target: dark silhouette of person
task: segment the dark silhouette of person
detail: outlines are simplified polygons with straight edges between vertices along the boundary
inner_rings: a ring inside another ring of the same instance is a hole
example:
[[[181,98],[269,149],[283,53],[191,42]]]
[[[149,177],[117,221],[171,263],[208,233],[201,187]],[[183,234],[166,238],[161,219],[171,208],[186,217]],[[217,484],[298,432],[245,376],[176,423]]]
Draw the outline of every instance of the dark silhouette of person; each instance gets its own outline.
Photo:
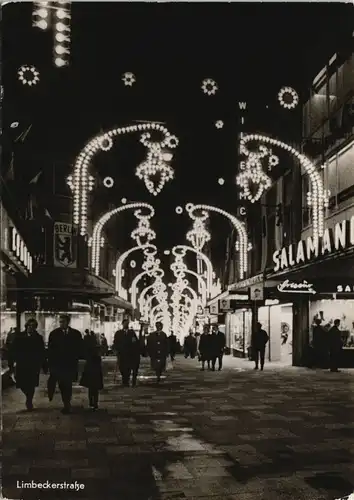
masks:
[[[334,325],[330,329],[328,333],[328,344],[330,363],[330,372],[337,372],[340,370],[338,369],[340,362],[340,360],[343,344],[341,337],[341,332],[339,329],[340,319],[334,320]]]
[[[21,389],[26,397],[26,407],[28,411],[33,410],[33,400],[35,389],[39,384],[39,375],[42,368],[46,373],[45,358],[45,346],[42,336],[37,332],[38,322],[33,318],[28,320],[25,327],[25,331],[18,333],[11,344],[9,351],[9,364],[10,372],[15,372],[16,387]]]
[[[315,366],[324,368],[328,361],[328,355],[327,351],[328,347],[328,338],[327,340],[328,333],[322,325],[321,326],[322,321],[319,317],[315,319],[315,324],[313,327],[313,338],[312,343],[314,355],[314,362]]]
[[[193,334],[193,332],[189,332],[189,336],[185,337],[184,346],[184,355],[186,359],[190,356],[192,360],[193,359],[195,358],[197,349],[197,341]]]
[[[252,336],[252,345],[254,354],[255,366],[254,370],[258,370],[259,362],[260,359],[261,371],[264,367],[265,357],[265,351],[266,345],[269,340],[269,337],[265,330],[262,327],[261,323],[258,322]]]
[[[175,358],[177,351],[177,337],[172,332],[168,338],[170,358],[172,362],[176,359]]]
[[[122,378],[122,385],[129,388],[131,375],[132,377],[132,384],[134,388],[136,385],[140,362],[140,343],[135,331],[129,328],[129,319],[124,319],[122,323],[122,329],[116,332],[114,338],[113,347],[117,356],[117,362]]]
[[[221,371],[224,352],[226,344],[226,339],[225,334],[218,329],[218,325],[213,325],[212,329],[213,331],[212,335],[213,351],[212,366],[212,370],[215,371],[216,360],[218,360],[218,371]]]
[[[78,362],[83,353],[82,334],[77,330],[69,327],[70,319],[69,315],[61,315],[59,319],[59,327],[50,333],[48,341],[48,363],[50,374],[48,381],[48,397],[51,402],[55,392],[56,384],[58,383],[64,407],[62,413],[67,414],[71,412],[72,383],[78,379]]]
[[[83,342],[83,353],[86,361],[85,362],[84,369],[80,381],[81,386],[88,388],[88,392],[89,406],[95,410],[98,408],[99,391],[103,389],[103,378],[101,356],[101,345],[93,331],[91,334],[85,336]]]
[[[212,341],[210,333],[210,329],[209,325],[205,324],[203,328],[203,333],[200,337],[199,345],[200,359],[201,357],[202,366],[201,370],[204,371],[205,367],[205,362],[207,362],[208,368],[209,371],[211,369],[210,364],[212,357]]]
[[[169,347],[168,338],[165,332],[163,332],[163,326],[161,322],[156,322],[156,330],[149,335],[147,347],[151,362],[151,367],[155,372],[157,379],[157,383],[159,383],[161,379],[162,374],[166,369],[166,363],[167,357],[169,353]]]

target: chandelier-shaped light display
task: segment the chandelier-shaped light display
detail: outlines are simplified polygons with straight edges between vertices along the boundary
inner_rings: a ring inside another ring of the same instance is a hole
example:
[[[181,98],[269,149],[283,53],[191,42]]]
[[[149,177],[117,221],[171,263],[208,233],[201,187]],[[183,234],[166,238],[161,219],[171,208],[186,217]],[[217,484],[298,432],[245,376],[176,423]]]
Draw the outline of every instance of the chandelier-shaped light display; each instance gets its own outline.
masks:
[[[299,152],[291,146],[285,143],[266,136],[254,134],[248,135],[241,135],[240,148],[240,152],[248,158],[256,156],[258,159],[268,155],[270,150],[267,146],[276,146],[290,153],[300,164],[302,169],[306,172],[309,177],[311,190],[308,194],[308,204],[312,209],[313,237],[323,236],[324,228],[324,213],[325,209],[328,204],[328,192],[324,190],[323,182],[320,173],[317,168],[306,156]],[[265,145],[258,145],[259,148],[257,152],[250,151],[248,148],[248,142],[259,142],[267,144]],[[271,154],[270,161],[275,162],[275,157]]]
[[[292,109],[296,108],[299,102],[299,97],[298,93],[292,88],[287,86],[286,87],[282,87],[278,94],[278,99],[280,104],[283,108],[291,110]]]
[[[179,254],[175,254],[175,261],[170,265],[170,269],[173,271],[175,277],[178,278],[178,277],[185,278],[186,274],[190,274],[196,278],[200,287],[202,298],[201,296],[201,301],[204,306],[206,306],[207,300],[207,291],[206,284],[203,278],[197,273],[189,269],[185,263],[184,264],[183,257]]]
[[[58,1],[39,1],[33,2],[33,12],[32,16],[33,22],[33,26],[42,30],[46,30],[52,27],[54,41],[53,50],[53,54],[54,64],[58,67],[68,66],[70,53],[71,33],[71,2],[60,0]]]
[[[202,215],[198,217],[195,217],[193,224],[193,228],[187,232],[186,238],[192,245],[196,250],[201,251],[206,243],[210,241],[211,237],[210,233],[206,230],[205,226],[205,222],[208,218],[208,213],[205,211],[203,211]]]
[[[144,133],[149,130],[156,131],[164,137],[160,143],[161,148],[171,147],[176,147],[178,141],[176,137],[171,135],[167,128],[155,123],[146,123],[117,128],[101,134],[89,141],[77,157],[72,176],[73,204],[73,220],[74,224],[79,226],[81,235],[85,235],[87,230],[88,192],[88,179],[89,175],[88,170],[92,162],[95,155],[102,150],[102,144],[108,146],[111,140],[117,136],[143,131],[144,132],[142,140],[149,153],[156,143],[151,142],[149,137]]]
[[[135,240],[138,246],[142,247],[149,243],[156,238],[156,233],[151,229],[150,224],[150,220],[153,214],[146,215],[142,214],[141,210],[138,210],[133,213],[138,220],[138,226],[131,234],[131,238]]]
[[[196,249],[191,246],[185,245],[178,245],[172,248],[172,253],[175,257],[179,254],[183,259],[188,251],[194,253],[198,259],[205,263],[206,270],[206,281],[207,293],[208,297],[210,297],[213,281],[213,268],[211,260],[203,253]]]
[[[99,275],[100,267],[100,250],[102,243],[102,231],[105,225],[112,217],[117,215],[124,211],[133,209],[135,210],[134,214],[136,217],[142,215],[142,209],[148,210],[146,215],[145,213],[145,217],[151,218],[154,214],[154,210],[152,206],[146,203],[131,203],[129,204],[125,204],[110,211],[103,215],[96,223],[94,227],[93,232],[91,243],[92,248],[91,261],[91,265],[93,270],[96,275]]]
[[[134,309],[138,306],[137,297],[138,291],[137,286],[140,280],[146,276],[151,278],[155,278],[158,276],[164,277],[164,272],[160,266],[161,262],[159,259],[155,259],[153,267],[150,266],[145,270],[136,276],[132,282],[130,290],[131,296],[131,303]]]
[[[198,217],[200,217],[200,213],[209,212],[214,212],[224,216],[226,218],[231,222],[237,232],[239,245],[239,270],[240,280],[244,279],[245,274],[248,269],[248,253],[249,249],[248,236],[246,228],[244,223],[231,214],[219,208],[208,205],[200,204],[195,205],[191,203],[186,204],[186,209],[190,217],[194,221]]]
[[[134,252],[138,250],[144,250],[150,248],[154,253],[155,256],[157,252],[157,246],[150,244],[145,245],[139,245],[131,248],[119,256],[116,263],[115,272],[115,289],[118,296],[122,296],[121,295],[123,288],[122,283],[122,279],[124,275],[123,266],[127,258]]]
[[[39,71],[32,65],[24,65],[19,68],[18,73],[18,78],[19,80],[23,85],[34,86],[40,81]]]
[[[173,179],[174,175],[174,171],[164,160],[165,154],[159,144],[156,144],[152,146],[146,146],[150,148],[147,156],[147,160],[137,167],[136,172],[137,177],[143,180],[148,191],[156,197],[162,190],[166,182]]]

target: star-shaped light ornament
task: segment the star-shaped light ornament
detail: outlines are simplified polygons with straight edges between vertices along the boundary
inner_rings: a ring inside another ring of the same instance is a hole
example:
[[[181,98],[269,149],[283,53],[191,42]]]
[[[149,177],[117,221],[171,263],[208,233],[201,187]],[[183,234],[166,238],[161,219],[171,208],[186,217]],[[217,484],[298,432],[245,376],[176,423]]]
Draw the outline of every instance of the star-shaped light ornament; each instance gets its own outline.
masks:
[[[215,95],[218,89],[218,85],[217,84],[213,79],[209,78],[203,80],[201,88],[202,88],[204,94],[211,96],[211,95]]]
[[[293,88],[286,86],[287,87],[282,87],[278,94],[278,99],[280,104],[283,108],[291,110],[292,109],[296,108],[299,102],[299,98],[298,94]]]
[[[134,74],[131,72],[125,72],[122,77],[122,81],[123,81],[125,86],[130,86],[131,88],[136,81],[136,78]]]
[[[40,81],[39,72],[33,65],[29,66],[30,65],[24,65],[19,68],[18,73],[18,78],[20,82],[24,85],[33,86],[37,84]]]
[[[221,120],[217,120],[215,123],[215,127],[219,129],[222,129],[224,125],[224,122]]]

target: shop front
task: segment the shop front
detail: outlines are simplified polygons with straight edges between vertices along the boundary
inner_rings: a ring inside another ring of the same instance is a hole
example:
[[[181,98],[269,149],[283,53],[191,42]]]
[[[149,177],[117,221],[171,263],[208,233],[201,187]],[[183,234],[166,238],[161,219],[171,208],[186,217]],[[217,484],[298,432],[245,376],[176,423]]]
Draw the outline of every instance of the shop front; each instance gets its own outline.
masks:
[[[324,344],[327,342],[327,333],[337,318],[340,322],[343,346],[341,362],[341,367],[354,367],[354,216],[349,219],[337,222],[332,228],[327,228],[323,237],[317,240],[310,237],[294,245],[277,250],[273,255],[274,267],[273,271],[267,275],[266,285],[269,298],[278,300],[283,304],[287,303],[292,304],[293,363],[297,366],[306,366],[309,362],[309,354],[313,347],[313,334],[315,325],[320,325]],[[287,314],[290,321],[290,305]],[[328,353],[328,347],[324,347],[324,351]]]

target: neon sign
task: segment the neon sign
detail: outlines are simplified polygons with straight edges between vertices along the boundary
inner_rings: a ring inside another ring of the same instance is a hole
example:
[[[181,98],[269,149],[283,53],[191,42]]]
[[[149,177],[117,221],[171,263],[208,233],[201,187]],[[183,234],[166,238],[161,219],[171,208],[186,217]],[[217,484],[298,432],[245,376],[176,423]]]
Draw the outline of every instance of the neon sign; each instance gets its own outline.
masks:
[[[283,293],[291,293],[312,294],[316,294],[316,292],[313,286],[313,284],[309,283],[305,280],[304,281],[300,283],[292,282],[289,280],[285,280],[285,281],[278,285],[277,287],[278,291],[279,291]]]

